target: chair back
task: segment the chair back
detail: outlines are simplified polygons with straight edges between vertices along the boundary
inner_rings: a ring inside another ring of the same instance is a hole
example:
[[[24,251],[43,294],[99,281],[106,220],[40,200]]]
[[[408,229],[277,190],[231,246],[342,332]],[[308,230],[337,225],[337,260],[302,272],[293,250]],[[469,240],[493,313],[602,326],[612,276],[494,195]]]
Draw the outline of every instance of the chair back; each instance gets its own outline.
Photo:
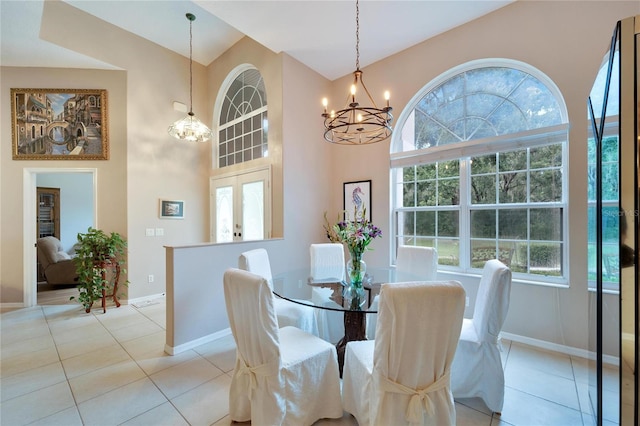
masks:
[[[472,321],[478,337],[481,341],[490,340],[497,341],[500,332],[505,321],[509,306],[512,277],[511,270],[505,265],[497,259],[493,259],[486,262],[483,271],[479,286],[473,313]]]
[[[274,307],[274,296],[265,278],[250,272],[229,267],[224,273],[223,282],[225,302],[230,326],[236,345],[236,362],[229,395],[229,409],[233,416],[246,420],[252,419],[266,423],[281,424],[286,412],[284,401],[286,398],[281,370],[281,359],[279,329]]]
[[[396,281],[432,281],[436,280],[438,260],[437,250],[433,247],[413,246],[399,246],[398,249],[396,263],[396,271],[397,277]]]
[[[374,375],[386,395],[381,397],[374,424],[395,424],[399,421],[397,410],[401,410],[407,421],[422,423],[424,402],[416,404],[401,392],[397,388],[409,389],[415,392],[427,389],[426,393],[436,412],[431,418],[436,420],[435,424],[455,424],[455,408],[450,388],[450,368],[456,349],[462,326],[465,303],[465,291],[458,281],[443,281],[439,282],[407,282],[382,285],[379,302],[379,315],[377,324],[374,353]]]
[[[38,259],[44,269],[46,269],[50,264],[54,264],[64,260],[68,260],[72,258],[65,252],[59,239],[58,238],[50,236],[38,238],[36,243]]]
[[[273,284],[272,273],[268,253],[264,247],[243,252],[239,257],[238,264],[238,268],[247,271],[251,272],[260,276],[267,280],[269,287],[272,288]]]
[[[273,303],[273,294],[265,278],[253,273],[235,268],[229,268],[224,274],[223,282],[226,307],[231,330],[236,342],[238,350],[244,359],[252,365],[259,365],[273,357],[279,357],[279,343],[278,326]]]
[[[337,281],[343,281],[345,277],[345,258],[343,245],[339,243],[320,243],[310,245],[310,277],[315,280],[329,280],[333,279]]]

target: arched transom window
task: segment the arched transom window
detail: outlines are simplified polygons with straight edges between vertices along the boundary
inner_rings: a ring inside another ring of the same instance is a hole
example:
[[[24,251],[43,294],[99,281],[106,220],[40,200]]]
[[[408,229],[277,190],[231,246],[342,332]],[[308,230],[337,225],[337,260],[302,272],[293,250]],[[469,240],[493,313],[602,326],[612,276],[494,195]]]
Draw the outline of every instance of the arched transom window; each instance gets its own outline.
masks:
[[[514,276],[529,280],[566,283],[566,224],[567,196],[566,173],[567,113],[562,97],[553,82],[541,73],[525,64],[503,60],[485,60],[473,62],[451,70],[428,84],[414,97],[400,117],[391,148],[392,203],[394,234],[394,245],[420,245],[437,247],[440,269],[465,272],[481,269],[488,259],[499,258],[512,269]]]
[[[231,83],[225,94],[220,110],[218,132],[219,136],[218,145],[218,167],[223,167],[248,161],[259,158],[266,157],[268,153],[267,133],[268,129],[267,114],[267,98],[263,79],[258,69],[247,69],[239,74]]]

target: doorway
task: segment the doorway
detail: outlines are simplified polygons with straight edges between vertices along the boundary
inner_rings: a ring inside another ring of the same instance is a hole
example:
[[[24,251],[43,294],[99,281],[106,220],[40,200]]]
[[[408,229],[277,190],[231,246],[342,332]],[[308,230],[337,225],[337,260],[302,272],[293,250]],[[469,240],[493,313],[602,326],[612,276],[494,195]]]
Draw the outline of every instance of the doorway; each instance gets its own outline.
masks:
[[[24,284],[24,307],[35,306],[38,302],[37,251],[34,246],[38,236],[37,232],[37,187],[53,187],[60,188],[60,239],[65,249],[70,252],[79,232],[85,232],[89,226],[96,227],[97,221],[97,168],[28,168],[24,170],[23,205],[25,219],[23,232]]]

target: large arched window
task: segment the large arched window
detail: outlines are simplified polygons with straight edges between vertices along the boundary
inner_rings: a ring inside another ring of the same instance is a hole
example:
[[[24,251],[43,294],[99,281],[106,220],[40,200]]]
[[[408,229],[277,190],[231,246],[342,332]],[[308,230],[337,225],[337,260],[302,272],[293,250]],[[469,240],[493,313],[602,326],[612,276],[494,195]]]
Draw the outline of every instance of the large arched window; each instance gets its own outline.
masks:
[[[263,79],[259,71],[253,67],[243,71],[232,81],[226,92],[220,109],[218,133],[218,167],[223,167],[248,161],[259,158],[266,157],[268,153],[267,134],[268,129],[267,114],[267,98]]]
[[[484,60],[469,63],[449,71],[427,85],[414,97],[400,117],[392,143],[391,168],[394,244],[434,246],[438,251],[440,269],[462,272],[480,270],[488,259],[498,258],[508,265],[516,277],[527,280],[566,284],[567,220],[566,148],[568,132],[566,107],[556,86],[544,75],[526,64],[504,60]]]

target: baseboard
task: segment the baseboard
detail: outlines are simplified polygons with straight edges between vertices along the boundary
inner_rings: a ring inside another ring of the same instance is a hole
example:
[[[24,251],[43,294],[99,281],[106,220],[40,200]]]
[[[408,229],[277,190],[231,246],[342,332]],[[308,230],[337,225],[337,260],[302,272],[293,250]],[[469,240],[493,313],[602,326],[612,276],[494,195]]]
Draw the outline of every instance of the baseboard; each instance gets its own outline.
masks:
[[[217,332],[177,346],[173,347],[166,344],[164,350],[167,354],[171,355],[175,355],[206,343],[213,341],[231,334],[231,328],[227,328]]]
[[[16,302],[12,303],[0,303],[0,310],[9,309],[16,309],[25,308],[24,303],[20,302]]]
[[[510,333],[502,332],[500,337],[516,342],[539,348],[557,352],[590,360],[596,360],[596,353],[591,351],[541,340]],[[608,355],[603,355],[603,363],[613,365],[619,365],[620,361],[619,357]]]
[[[158,298],[163,298],[167,295],[163,292],[158,294],[150,295],[145,296],[132,299],[128,299],[120,302],[133,305],[139,304],[142,305],[151,301]]]

